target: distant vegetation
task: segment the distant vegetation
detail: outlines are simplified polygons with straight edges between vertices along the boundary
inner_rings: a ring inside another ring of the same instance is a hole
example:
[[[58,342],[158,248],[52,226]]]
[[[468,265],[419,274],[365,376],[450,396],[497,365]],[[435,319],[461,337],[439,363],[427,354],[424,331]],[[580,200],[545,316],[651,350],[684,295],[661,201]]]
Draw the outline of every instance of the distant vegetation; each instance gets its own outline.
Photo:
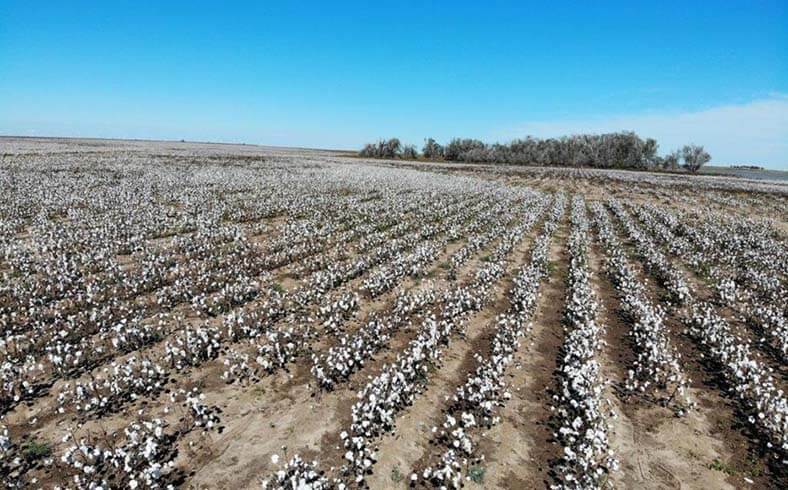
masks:
[[[681,167],[691,172],[697,172],[702,166],[710,161],[712,157],[700,145],[687,145],[664,156],[657,155],[658,143],[652,138],[643,139],[633,132],[621,132],[596,135],[576,135],[557,138],[539,139],[531,137],[515,140],[507,144],[496,143],[488,144],[476,139],[465,139],[455,138],[443,146],[430,137],[426,139],[420,155],[413,145],[403,145],[399,139],[393,138],[365,145],[359,153],[361,157],[373,158],[442,160],[456,162],[479,163],[496,163],[517,165],[564,166],[579,167],[632,169],[646,170],[651,169],[676,170]]]

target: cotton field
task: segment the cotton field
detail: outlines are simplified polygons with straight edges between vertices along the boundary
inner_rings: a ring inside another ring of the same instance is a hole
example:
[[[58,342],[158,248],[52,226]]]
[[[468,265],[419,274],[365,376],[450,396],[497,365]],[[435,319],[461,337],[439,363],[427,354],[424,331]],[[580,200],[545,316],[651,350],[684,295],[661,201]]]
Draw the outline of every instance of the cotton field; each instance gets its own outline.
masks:
[[[336,152],[231,145],[125,141],[0,138],[0,376],[0,478],[3,488],[91,489],[204,488],[327,489],[460,488],[787,488],[788,481],[788,186],[785,182],[640,172],[371,160]]]

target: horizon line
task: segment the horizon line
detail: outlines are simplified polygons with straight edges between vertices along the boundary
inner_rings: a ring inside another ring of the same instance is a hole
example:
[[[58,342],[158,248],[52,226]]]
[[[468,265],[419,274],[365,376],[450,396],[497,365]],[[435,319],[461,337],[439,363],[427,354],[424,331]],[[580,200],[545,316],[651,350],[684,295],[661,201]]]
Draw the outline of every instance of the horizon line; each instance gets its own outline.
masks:
[[[39,139],[62,140],[88,140],[142,142],[169,143],[184,143],[209,145],[241,146],[298,150],[317,151],[336,153],[358,153],[357,149],[324,148],[297,146],[288,146],[259,143],[220,141],[207,141],[180,139],[139,138],[117,137],[73,136],[51,135],[26,135],[0,134],[0,139],[25,139],[32,140]],[[452,164],[452,163],[486,165],[496,165],[540,167],[542,165],[526,165],[506,164],[490,162],[483,162],[473,163],[436,160],[429,162]],[[726,164],[708,164],[704,167],[723,168],[734,168],[737,164],[730,163]],[[762,170],[767,171],[788,173],[788,169],[774,168],[758,165]],[[657,169],[637,170],[638,171],[662,173]],[[558,168],[575,168],[569,164]],[[399,160],[405,162],[416,161],[420,160]],[[731,176],[719,175],[726,178]]]

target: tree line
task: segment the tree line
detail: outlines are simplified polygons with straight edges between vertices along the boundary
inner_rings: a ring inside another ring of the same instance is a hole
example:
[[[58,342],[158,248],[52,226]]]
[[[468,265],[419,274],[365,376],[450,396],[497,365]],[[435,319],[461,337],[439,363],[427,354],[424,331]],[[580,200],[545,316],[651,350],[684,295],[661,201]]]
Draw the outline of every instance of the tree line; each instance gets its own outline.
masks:
[[[657,155],[658,145],[655,139],[649,138],[643,139],[633,132],[619,132],[598,135],[588,134],[541,139],[530,137],[509,142],[489,144],[476,139],[454,138],[443,146],[430,137],[426,139],[420,154],[414,145],[404,145],[397,137],[364,145],[358,156],[370,158],[385,158],[414,160],[419,159],[474,163],[496,163],[518,165],[561,166],[647,170],[651,169],[676,170],[680,167],[695,173],[712,158],[702,146],[690,144],[662,156]]]

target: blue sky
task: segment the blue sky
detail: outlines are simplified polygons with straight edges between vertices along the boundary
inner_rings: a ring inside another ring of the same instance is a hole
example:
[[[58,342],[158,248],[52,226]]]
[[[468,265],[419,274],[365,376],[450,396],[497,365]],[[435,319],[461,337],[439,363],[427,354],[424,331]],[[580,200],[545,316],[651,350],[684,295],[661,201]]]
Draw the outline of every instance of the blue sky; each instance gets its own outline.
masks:
[[[17,2],[0,0],[0,134],[186,139],[354,149],[367,141],[392,135],[419,145],[427,135],[443,141],[455,136],[504,141],[528,134],[542,136],[626,129],[659,139],[662,153],[688,141],[707,145],[716,163],[758,163],[788,170],[788,2],[575,2],[558,5],[523,2],[293,2]]]

